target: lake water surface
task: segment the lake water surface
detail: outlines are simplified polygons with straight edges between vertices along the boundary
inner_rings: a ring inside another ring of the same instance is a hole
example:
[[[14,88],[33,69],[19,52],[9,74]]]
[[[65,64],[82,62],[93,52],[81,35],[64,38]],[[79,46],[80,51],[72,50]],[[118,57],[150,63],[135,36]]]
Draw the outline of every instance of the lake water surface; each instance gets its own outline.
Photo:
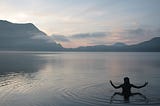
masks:
[[[101,52],[85,52],[76,53],[72,52],[31,52],[25,53],[19,52],[7,53],[1,52],[0,55],[0,106],[94,106],[123,105],[160,105],[160,53],[129,53]],[[132,89],[132,92],[138,92],[142,94],[131,97],[129,101],[124,101],[122,96],[118,95],[112,96],[116,92],[121,92],[121,88],[116,90],[110,85],[109,80],[112,80],[114,84],[118,85],[123,83],[123,78],[127,76],[130,78],[131,83],[138,85],[143,85],[146,81],[150,83],[145,88],[139,89]]]

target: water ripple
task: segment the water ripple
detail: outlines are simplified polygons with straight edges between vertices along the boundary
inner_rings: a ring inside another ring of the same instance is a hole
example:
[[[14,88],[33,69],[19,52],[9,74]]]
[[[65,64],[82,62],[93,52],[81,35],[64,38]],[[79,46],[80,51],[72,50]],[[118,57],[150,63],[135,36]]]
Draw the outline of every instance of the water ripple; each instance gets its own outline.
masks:
[[[128,105],[160,105],[160,98],[147,98],[147,100],[145,100],[142,98],[136,96],[136,97],[131,98],[131,100],[127,104],[123,99],[123,97],[116,98],[112,100],[112,103],[111,102],[111,96],[113,95],[108,96],[107,93],[107,89],[105,83],[101,83],[103,84],[89,84],[79,87],[73,88],[69,88],[61,89],[61,93],[62,97],[71,102],[77,103],[77,104],[96,106],[98,105],[101,106],[109,104],[118,104],[125,105],[125,104]]]
[[[59,106],[60,101],[64,102],[63,106],[66,103],[73,105],[84,106],[105,106],[112,103],[112,104],[116,104],[125,105],[123,104],[130,105],[160,105],[160,98],[153,97],[149,97],[147,98],[147,102],[143,99],[136,96],[137,97],[130,98],[130,102],[129,103],[125,103],[125,102],[121,96],[116,97],[111,101],[111,97],[114,92],[110,92],[109,87],[108,89],[106,83],[90,83],[76,86],[72,87],[63,87],[55,86],[54,84],[50,83],[48,83],[52,85],[48,86],[44,86],[44,82],[38,79],[33,79],[25,78],[24,75],[18,74],[11,74],[7,76],[0,76],[0,96],[1,104],[6,104],[10,106],[9,104],[12,103],[9,98],[14,98],[14,97],[18,98],[26,96],[28,100],[25,101],[23,105],[26,106],[53,106]],[[42,101],[40,100],[43,100],[43,97],[39,99],[40,95],[42,96],[42,95],[46,97],[46,100]],[[30,99],[31,96],[34,96],[31,98],[37,98],[35,99]],[[31,95],[28,95],[29,92],[31,92]],[[59,103],[55,102],[59,101]],[[44,90],[40,90],[43,89],[44,87]],[[15,105],[12,106],[16,106],[16,103]]]

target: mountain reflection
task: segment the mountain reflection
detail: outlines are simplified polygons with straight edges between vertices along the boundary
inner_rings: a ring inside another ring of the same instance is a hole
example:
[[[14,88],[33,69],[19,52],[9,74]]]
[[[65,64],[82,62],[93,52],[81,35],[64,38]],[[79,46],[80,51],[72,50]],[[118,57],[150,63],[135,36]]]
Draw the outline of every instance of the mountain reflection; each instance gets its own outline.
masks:
[[[5,75],[9,73],[31,73],[36,72],[44,66],[46,62],[46,60],[39,57],[38,55],[34,54],[18,54],[14,53],[16,54],[0,54],[0,65],[1,69],[0,71],[0,75]]]

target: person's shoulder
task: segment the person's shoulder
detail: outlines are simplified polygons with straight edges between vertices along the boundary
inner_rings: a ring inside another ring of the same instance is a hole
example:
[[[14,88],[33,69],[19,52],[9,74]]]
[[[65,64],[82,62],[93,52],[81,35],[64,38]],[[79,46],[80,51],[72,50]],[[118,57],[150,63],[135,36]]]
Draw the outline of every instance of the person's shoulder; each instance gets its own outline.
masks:
[[[123,87],[124,85],[124,83],[119,86]]]
[[[131,87],[136,86],[134,84],[130,84]]]

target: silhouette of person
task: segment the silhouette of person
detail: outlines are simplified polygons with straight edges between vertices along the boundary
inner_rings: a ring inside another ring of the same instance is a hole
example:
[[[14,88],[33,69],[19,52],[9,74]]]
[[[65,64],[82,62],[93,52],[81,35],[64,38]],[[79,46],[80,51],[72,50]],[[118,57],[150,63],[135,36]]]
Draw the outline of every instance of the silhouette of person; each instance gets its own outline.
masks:
[[[148,83],[149,82],[145,82],[145,84],[141,86],[137,86],[132,84],[131,85],[128,77],[125,77],[124,79],[124,83],[118,86],[115,86],[110,79],[110,82],[111,84],[115,89],[122,88],[122,92],[121,93],[119,92],[115,92],[113,96],[112,95],[112,99],[115,95],[120,95],[124,97],[124,101],[129,102],[129,98],[130,96],[139,95],[143,97],[143,98],[147,98],[140,93],[131,93],[131,88],[134,87],[132,88],[137,88],[137,89],[145,87]]]

